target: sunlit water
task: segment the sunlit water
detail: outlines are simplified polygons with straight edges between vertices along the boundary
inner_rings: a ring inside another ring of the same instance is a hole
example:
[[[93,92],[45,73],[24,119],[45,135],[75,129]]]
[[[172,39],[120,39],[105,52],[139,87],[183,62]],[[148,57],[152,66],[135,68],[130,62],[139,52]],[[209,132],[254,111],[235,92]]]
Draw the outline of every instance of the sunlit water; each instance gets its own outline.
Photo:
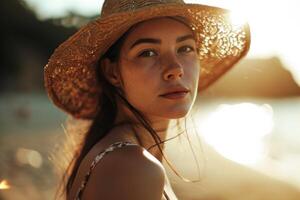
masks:
[[[197,124],[203,139],[217,151],[225,157],[231,160],[254,168],[270,175],[292,181],[296,184],[300,185],[300,176],[299,172],[300,166],[300,98],[284,98],[280,99],[218,99],[200,100],[200,108]]]

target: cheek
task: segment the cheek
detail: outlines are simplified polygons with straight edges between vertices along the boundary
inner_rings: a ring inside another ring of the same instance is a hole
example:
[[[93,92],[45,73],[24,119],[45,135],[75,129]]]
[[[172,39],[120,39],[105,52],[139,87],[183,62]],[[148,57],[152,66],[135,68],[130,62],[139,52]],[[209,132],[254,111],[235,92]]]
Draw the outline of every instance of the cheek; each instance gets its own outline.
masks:
[[[127,70],[127,71],[123,73],[124,87],[126,97],[132,101],[136,101],[136,99],[143,99],[150,100],[151,95],[153,95],[154,89],[156,86],[155,75],[149,71],[143,70]]]
[[[143,59],[135,59],[131,61],[131,66],[134,66],[138,70],[140,69],[144,70],[148,70],[153,69],[153,67],[159,64],[159,59],[155,57],[151,58]]]
[[[159,69],[160,68],[156,67],[158,63],[157,59],[142,59],[138,60],[130,60],[123,62],[122,68],[122,72],[121,72],[123,77],[125,88],[129,89],[142,90],[146,90],[150,88],[155,86],[156,80],[155,82],[156,77],[159,77]]]
[[[193,57],[188,58],[184,60],[184,66],[186,66],[185,70],[188,81],[189,80],[194,84],[198,83],[198,81],[200,73],[200,62],[198,58],[198,57],[193,56]]]

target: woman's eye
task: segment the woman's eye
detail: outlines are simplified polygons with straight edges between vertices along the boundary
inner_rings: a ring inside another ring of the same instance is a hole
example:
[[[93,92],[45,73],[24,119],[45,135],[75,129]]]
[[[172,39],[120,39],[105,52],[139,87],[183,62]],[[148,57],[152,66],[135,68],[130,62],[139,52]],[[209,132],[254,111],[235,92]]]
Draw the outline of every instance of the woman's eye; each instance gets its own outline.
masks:
[[[155,51],[151,50],[144,50],[146,51],[142,51],[138,56],[139,57],[150,57],[158,55],[157,54]]]
[[[179,52],[189,52],[194,51],[194,48],[190,46],[184,46],[180,48],[179,47]]]

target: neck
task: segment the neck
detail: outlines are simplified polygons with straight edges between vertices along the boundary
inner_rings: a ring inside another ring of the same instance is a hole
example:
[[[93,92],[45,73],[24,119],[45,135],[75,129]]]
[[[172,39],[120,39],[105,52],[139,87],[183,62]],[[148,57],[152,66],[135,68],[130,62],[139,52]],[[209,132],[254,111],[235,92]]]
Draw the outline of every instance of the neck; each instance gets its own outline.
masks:
[[[123,106],[119,107],[117,117],[115,121],[115,124],[122,124],[128,122],[131,126],[133,136],[135,137],[138,142],[140,146],[142,146],[146,149],[154,156],[160,161],[162,161],[162,155],[158,146],[158,145],[154,146],[155,144],[159,142],[159,141],[156,142],[153,138],[151,134],[136,118],[133,114],[127,107]],[[162,142],[167,139],[168,132],[173,130],[177,131],[175,129],[177,120],[168,119],[159,117],[151,117],[147,116],[148,121],[150,122],[149,124],[156,133],[159,138]],[[163,143],[159,145],[163,151],[164,147],[164,143]],[[151,146],[152,148],[148,150]]]

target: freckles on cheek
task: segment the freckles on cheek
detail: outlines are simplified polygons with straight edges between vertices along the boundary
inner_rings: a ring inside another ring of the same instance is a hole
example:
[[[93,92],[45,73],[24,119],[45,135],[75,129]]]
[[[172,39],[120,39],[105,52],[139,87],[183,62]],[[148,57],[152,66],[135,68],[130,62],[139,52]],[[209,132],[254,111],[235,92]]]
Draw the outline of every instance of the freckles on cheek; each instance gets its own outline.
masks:
[[[186,68],[186,77],[189,81],[192,86],[192,87],[196,87],[198,80],[199,82],[200,70],[200,65],[199,61],[198,61],[193,58],[192,58],[185,63],[187,67]]]
[[[159,76],[160,72],[160,68],[159,61],[156,59],[131,59],[133,60],[128,60],[124,61],[122,67],[122,71],[125,88],[125,90],[130,90],[130,92],[141,93],[147,93],[148,90],[149,92],[150,87],[153,87],[155,82],[154,79]]]
[[[140,73],[135,70],[131,70],[127,72],[124,75],[124,80],[125,90],[131,93],[140,93],[140,90],[144,90],[145,85],[150,83],[147,82],[147,77],[144,75]]]

